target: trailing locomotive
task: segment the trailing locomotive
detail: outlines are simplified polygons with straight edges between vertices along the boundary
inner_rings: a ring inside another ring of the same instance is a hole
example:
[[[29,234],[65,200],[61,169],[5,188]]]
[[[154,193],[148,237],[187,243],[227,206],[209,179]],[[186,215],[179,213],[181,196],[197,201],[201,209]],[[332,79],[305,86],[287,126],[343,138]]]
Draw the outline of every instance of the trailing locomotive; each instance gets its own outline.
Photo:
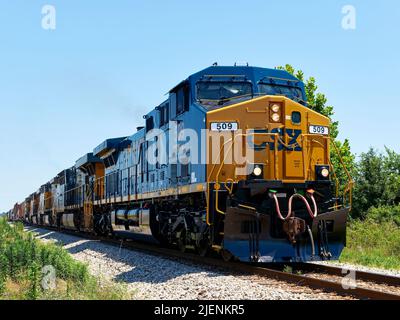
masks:
[[[349,208],[337,195],[337,183],[330,157],[329,119],[313,110],[307,105],[304,84],[286,71],[246,66],[212,66],[192,75],[170,90],[168,99],[144,116],[144,126],[131,136],[108,139],[78,160],[73,167],[64,170],[26,199],[17,215],[20,219],[35,225],[46,225],[94,233],[105,236],[133,237],[154,240],[165,246],[176,246],[182,251],[192,248],[202,255],[211,250],[219,250],[225,259],[258,262],[290,262],[338,258],[346,242],[346,224]]]

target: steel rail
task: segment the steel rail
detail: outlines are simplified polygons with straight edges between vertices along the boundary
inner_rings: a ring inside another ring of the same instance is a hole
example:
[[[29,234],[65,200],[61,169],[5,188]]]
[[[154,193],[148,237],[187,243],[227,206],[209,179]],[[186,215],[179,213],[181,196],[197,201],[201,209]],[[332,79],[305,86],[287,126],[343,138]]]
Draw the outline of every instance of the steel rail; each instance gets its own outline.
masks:
[[[369,272],[343,267],[324,265],[313,263],[301,263],[299,264],[295,264],[294,267],[304,271],[312,272],[312,271],[325,273],[330,275],[343,276],[349,273],[355,274],[356,280],[360,280],[377,283],[378,284],[385,284],[391,286],[400,286],[400,277],[373,272]]]

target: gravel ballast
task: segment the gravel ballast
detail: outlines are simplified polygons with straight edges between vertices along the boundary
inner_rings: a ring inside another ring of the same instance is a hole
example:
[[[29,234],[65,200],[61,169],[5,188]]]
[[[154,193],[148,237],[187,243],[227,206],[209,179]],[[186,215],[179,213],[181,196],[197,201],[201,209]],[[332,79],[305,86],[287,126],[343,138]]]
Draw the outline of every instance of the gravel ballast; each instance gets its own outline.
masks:
[[[174,300],[198,300],[213,299],[236,300],[297,300],[344,299],[334,294],[322,292],[276,280],[268,279],[257,279],[257,277],[244,275],[234,275],[207,267],[193,265],[179,261],[146,253],[118,247],[98,241],[83,239],[79,237],[38,228],[27,228],[36,233],[38,238],[44,241],[49,241],[61,244],[75,259],[87,264],[91,273],[101,279],[117,281],[126,284],[127,289],[135,299]]]

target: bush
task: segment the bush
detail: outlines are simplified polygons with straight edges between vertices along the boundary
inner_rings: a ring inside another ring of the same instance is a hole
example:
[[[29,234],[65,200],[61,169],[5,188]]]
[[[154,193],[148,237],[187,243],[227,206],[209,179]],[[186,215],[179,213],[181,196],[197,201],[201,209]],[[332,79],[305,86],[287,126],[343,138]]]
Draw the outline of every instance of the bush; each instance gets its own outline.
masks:
[[[382,220],[378,222],[368,218],[366,221],[362,221],[356,220],[351,222],[348,227],[347,240],[347,246],[340,257],[340,261],[390,269],[400,269],[400,229],[394,222]],[[373,212],[379,212],[380,209]]]
[[[355,176],[355,182],[352,217],[364,219],[368,217],[368,212],[371,207],[392,206],[400,205],[400,155],[391,150],[387,149],[385,155],[371,148],[367,153],[361,153],[360,160],[357,164],[357,172]]]
[[[22,224],[9,225],[4,219],[0,219],[0,299],[97,299],[122,299],[124,291],[121,286],[110,283],[101,285],[97,279],[90,275],[87,266],[73,259],[66,250],[61,247],[54,244],[45,244],[34,238],[33,234],[24,231]],[[43,276],[42,271],[44,266],[52,266],[56,273],[57,289],[47,291],[42,288],[41,283]]]
[[[374,207],[370,208],[367,212],[367,218],[378,223],[388,222],[392,222],[395,223],[399,228],[400,226],[400,205],[396,205],[398,206],[386,206]]]

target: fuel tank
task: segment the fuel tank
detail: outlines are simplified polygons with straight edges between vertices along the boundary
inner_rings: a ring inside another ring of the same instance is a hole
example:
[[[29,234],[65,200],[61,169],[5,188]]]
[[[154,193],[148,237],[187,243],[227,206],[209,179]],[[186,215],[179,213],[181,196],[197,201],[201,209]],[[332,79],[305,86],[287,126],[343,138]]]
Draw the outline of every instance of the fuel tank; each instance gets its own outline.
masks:
[[[74,214],[63,214],[61,220],[62,226],[63,226],[68,229],[76,229],[76,227],[74,221]]]
[[[111,211],[111,222],[112,230],[114,234],[120,234],[126,237],[130,235],[139,235],[146,238],[154,238],[151,231],[150,226],[150,209],[145,208],[127,209],[119,209]]]

